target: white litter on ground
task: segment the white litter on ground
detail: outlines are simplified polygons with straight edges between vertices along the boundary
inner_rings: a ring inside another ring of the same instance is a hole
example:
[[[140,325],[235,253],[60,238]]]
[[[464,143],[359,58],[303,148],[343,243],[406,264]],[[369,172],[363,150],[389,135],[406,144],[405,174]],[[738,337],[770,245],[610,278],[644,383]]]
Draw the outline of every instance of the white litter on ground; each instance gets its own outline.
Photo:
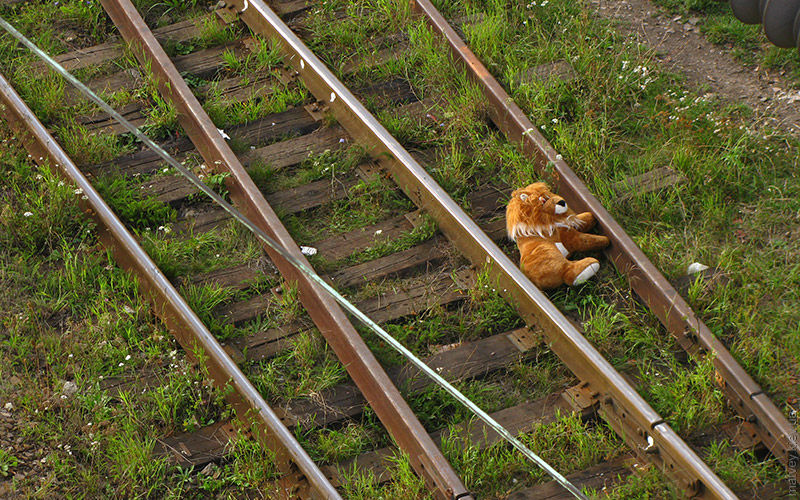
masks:
[[[707,269],[709,269],[709,266],[707,266],[698,262],[693,262],[695,263],[690,264],[687,269],[687,274],[694,274],[699,273]]]

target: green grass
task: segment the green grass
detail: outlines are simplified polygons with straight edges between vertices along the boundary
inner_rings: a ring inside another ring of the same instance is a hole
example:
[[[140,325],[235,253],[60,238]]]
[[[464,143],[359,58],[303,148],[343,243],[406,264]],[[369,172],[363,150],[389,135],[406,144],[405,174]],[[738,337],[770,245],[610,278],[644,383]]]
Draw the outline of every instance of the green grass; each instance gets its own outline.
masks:
[[[93,496],[182,496],[201,489],[218,494],[232,488],[259,488],[274,476],[263,471],[275,471],[272,459],[249,444],[251,451],[234,451],[224,465],[225,479],[219,483],[197,484],[195,477],[164,459],[153,459],[151,454],[157,439],[174,432],[189,431],[231,416],[222,392],[209,387],[204,370],[191,368],[162,324],[154,318],[133,277],[116,267],[105,252],[97,252],[97,231],[80,213],[72,187],[58,180],[49,170],[32,167],[25,153],[3,141],[0,167],[4,181],[0,222],[4,226],[0,268],[4,289],[0,319],[0,376],[16,385],[3,384],[2,401],[13,402],[17,436],[37,450],[36,460],[43,474],[54,474],[48,482],[40,483],[36,474],[14,482],[14,489],[22,495]],[[145,392],[135,383],[112,397],[104,388],[104,380],[114,376],[135,381],[137,370],[149,366],[162,371],[162,379]],[[5,449],[0,456],[0,469],[4,475],[32,467],[31,461]],[[63,392],[68,381],[76,386],[76,393]],[[172,369],[158,369],[163,363]]]
[[[261,255],[260,246],[255,238],[238,224],[233,223],[202,233],[176,236],[162,229],[152,228],[142,234],[142,246],[165,274],[172,279],[191,276],[251,261]]]
[[[796,210],[796,141],[774,132],[750,130],[750,110],[687,90],[680,76],[661,71],[645,49],[629,43],[605,23],[592,18],[582,3],[557,1],[535,6],[496,1],[438,2],[439,7],[455,16],[480,14],[463,28],[471,47],[498,78],[556,148],[668,277],[679,277],[694,260],[722,267],[731,279],[728,285],[707,288],[698,283],[690,289],[689,302],[718,336],[726,341],[742,364],[787,412],[792,408],[785,402],[797,397],[797,355],[800,350],[796,312],[782,306],[795,300],[796,257],[799,253],[790,229]],[[387,112],[379,116],[410,147],[438,147],[447,152],[428,170],[457,200],[489,180],[521,185],[553,173],[535,171],[527,159],[486,126],[482,101],[471,84],[450,65],[435,37],[420,23],[408,20],[400,6],[392,14],[405,23],[411,46],[391,64],[347,77],[353,85],[398,76],[407,78],[419,97],[444,96],[431,113],[437,123],[411,125]],[[721,393],[713,385],[713,373],[708,362],[676,364],[672,351],[677,347],[653,316],[632,299],[627,281],[606,264],[597,282],[548,294],[560,308],[582,323],[591,341],[620,369],[639,366],[646,397],[676,429],[690,433],[729,418]],[[323,8],[311,22],[324,57],[336,69],[343,48],[361,45],[380,33],[381,4],[372,10],[347,7],[358,15],[336,24]],[[613,183],[666,165],[678,171],[689,181],[654,193],[638,195],[619,203]],[[517,81],[528,68],[558,60],[568,60],[579,77],[563,82]],[[408,324],[393,331],[419,349],[445,326],[430,317],[422,319],[418,336],[406,332]],[[663,480],[633,479],[630,483],[657,492]],[[534,379],[528,390],[536,390],[537,374],[523,366],[512,370]],[[636,489],[622,487],[615,493],[623,498]]]
[[[461,473],[462,478],[472,491],[484,497],[500,497],[518,488],[520,484],[545,481],[550,478],[540,469],[532,466],[529,461],[505,443],[497,444],[482,450],[466,441],[465,433],[450,427],[451,433],[442,446],[446,456]],[[623,449],[618,439],[611,430],[602,425],[593,426],[584,422],[575,414],[560,414],[552,425],[537,425],[529,432],[521,433],[518,437],[526,446],[541,453],[541,457],[563,474],[579,471],[600,461],[613,458]]]
[[[16,456],[0,448],[0,474],[4,477],[8,477],[9,475],[18,464],[19,462]]]
[[[158,201],[155,197],[141,195],[136,188],[145,180],[138,178],[108,177],[96,180],[95,186],[99,193],[119,217],[131,227],[139,229],[162,226],[174,221],[176,217],[176,211],[169,206]]]
[[[257,363],[251,368],[251,379],[260,392],[270,399],[287,399],[312,396],[325,389],[346,381],[343,367],[317,331],[303,331],[291,339],[291,348],[270,360]]]
[[[342,487],[346,498],[364,500],[376,498],[398,499],[405,498],[428,499],[434,496],[427,490],[423,479],[416,475],[407,456],[403,455],[396,455],[388,459],[391,463],[390,470],[392,471],[391,478],[388,482],[381,484],[377,481],[373,474],[360,471],[355,467],[342,471],[343,477]]]
[[[452,17],[470,16],[463,28],[470,45],[575,170],[667,277],[678,277],[694,260],[721,267],[731,280],[715,287],[696,281],[687,292],[691,305],[786,413],[796,393],[800,334],[797,330],[798,248],[794,231],[800,187],[795,179],[797,141],[766,131],[750,130],[750,110],[687,90],[680,76],[660,71],[650,54],[590,15],[588,4],[556,0],[534,6],[498,0],[437,2]],[[148,311],[130,278],[112,267],[106,255],[93,251],[97,242],[91,225],[76,221],[75,194],[46,171],[37,184],[30,163],[16,150],[0,197],[3,251],[0,272],[12,291],[0,299],[8,334],[0,338],[8,367],[33,383],[16,401],[40,438],[53,449],[49,460],[58,476],[72,480],[55,483],[53,491],[69,495],[84,487],[98,495],[117,490],[128,496],[188,496],[199,491],[223,494],[233,488],[259,488],[276,476],[272,456],[243,438],[217,473],[196,474],[148,457],[157,437],[209,424],[229,415],[217,391],[203,388],[203,372],[168,380],[143,398],[135,390],[110,400],[93,380],[131,374],[136,367],[162,361],[178,364],[168,335]],[[318,36],[313,43],[335,69],[354,53],[365,55],[374,40],[403,27],[410,45],[392,62],[347,76],[354,87],[396,77],[407,78],[419,98],[436,97],[431,118],[415,124],[387,110],[379,118],[411,148],[438,150],[429,172],[460,202],[486,183],[524,184],[553,172],[540,172],[486,122],[486,104],[473,84],[445,57],[437,39],[422,22],[410,19],[407,3],[381,2],[327,2],[311,13],[309,28]],[[628,282],[605,261],[598,279],[581,287],[552,291],[548,296],[587,332],[587,336],[615,366],[639,376],[642,393],[673,427],[689,436],[730,418],[708,361],[675,362],[675,343],[632,296]],[[170,278],[182,278],[250,261],[261,255],[257,243],[232,227],[180,238],[165,233],[171,214],[146,200],[128,200],[120,193],[117,206],[131,208],[129,219],[142,225],[144,245]],[[418,355],[429,355],[439,344],[480,339],[521,325],[486,270],[461,306],[423,310],[415,317],[393,322],[386,327]],[[315,330],[295,337],[291,348],[272,359],[248,366],[261,392],[282,401],[313,396],[348,379],[343,368]],[[299,242],[347,231],[415,209],[386,179],[361,182],[349,198],[284,220]],[[489,412],[541,397],[575,382],[555,356],[543,347],[531,362],[517,362],[505,372],[457,384]],[[538,426],[521,437],[566,474],[624,452],[625,447],[603,423],[592,425],[563,414],[553,425]],[[444,447],[471,489],[483,495],[499,495],[546,480],[542,474],[503,444],[483,450],[461,444],[455,436]],[[369,411],[319,434],[296,430],[315,458],[332,463],[392,442]],[[295,288],[285,285],[262,319],[234,330],[214,316],[214,307],[245,294],[209,286],[182,289],[216,334],[224,338],[269,328],[301,317]],[[253,167],[255,180],[267,192],[347,173],[364,157],[356,148],[313,156],[297,168],[274,172],[267,162]],[[204,105],[217,124],[227,127],[301,104],[308,97],[304,88],[276,86],[267,97],[233,105],[212,87]],[[707,461],[731,484],[766,483],[786,476],[774,464],[734,450],[722,439],[703,449]],[[425,497],[424,486],[401,455],[395,459],[392,482],[382,485],[361,472],[349,471],[342,489],[351,498]],[[408,397],[429,431],[463,422],[469,415],[437,388]],[[93,163],[125,152],[128,143],[63,125],[59,133],[71,153]],[[686,183],[619,201],[614,183],[666,165],[685,176]],[[431,238],[437,226],[429,219],[418,230],[335,263],[311,259],[323,271],[376,258]],[[58,80],[46,80],[39,93],[26,74],[18,73],[26,97],[53,124],[71,116],[57,105],[65,92]],[[147,121],[151,131],[165,137],[176,131],[174,111],[149,86],[116,96],[120,103],[141,97],[155,103]],[[650,470],[626,480],[611,493],[614,498],[677,496],[663,476]],[[281,62],[275,47],[262,41],[255,54],[242,61],[227,55],[227,74],[248,77],[277,70]],[[518,81],[528,68],[558,60],[569,61],[578,77],[565,82]],[[65,380],[76,380],[82,396],[45,411],[37,390],[59,391]],[[177,12],[173,3],[140,5],[152,19],[169,19]],[[364,335],[381,360],[396,365],[401,360],[372,336]],[[761,46],[758,38],[730,23],[718,35],[752,39],[748,48]],[[230,40],[231,32],[208,29],[207,43]],[[90,438],[83,428],[87,416],[105,431]],[[196,40],[169,48],[178,55],[207,42]],[[711,11],[717,4],[697,3],[669,7]],[[773,66],[795,63],[759,53],[751,62],[772,59]],[[346,8],[351,17],[336,23],[330,18],[336,8]],[[67,360],[92,353],[90,367]],[[69,436],[71,455],[55,444]],[[0,46],[1,55],[17,54],[8,44]],[[191,81],[195,88],[205,88],[207,81]]]

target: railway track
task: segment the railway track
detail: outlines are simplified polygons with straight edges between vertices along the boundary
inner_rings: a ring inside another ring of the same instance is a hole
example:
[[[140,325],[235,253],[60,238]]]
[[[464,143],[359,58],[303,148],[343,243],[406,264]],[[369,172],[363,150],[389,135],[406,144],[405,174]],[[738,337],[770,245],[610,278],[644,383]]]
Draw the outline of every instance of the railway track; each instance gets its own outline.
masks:
[[[617,372],[584,338],[581,331],[532,286],[497,244],[504,237],[503,201],[511,187],[496,184],[469,196],[467,214],[421,167],[440,152],[434,150],[412,155],[398,143],[271,9],[261,2],[230,2],[204,19],[150,31],[129,2],[107,0],[103,5],[139,60],[139,69],[115,71],[88,82],[90,87],[108,92],[137,88],[151,70],[162,94],[174,107],[185,135],[167,140],[165,148],[206,176],[222,176],[233,203],[299,259],[306,260],[297,243],[316,250],[315,260],[328,281],[349,290],[357,305],[377,322],[412,328],[420,311],[441,310],[460,315],[476,283],[489,284],[517,308],[520,319],[504,330],[485,327],[475,340],[441,348],[425,362],[450,379],[464,381],[487,376],[552,351],[576,377],[570,389],[499,409],[492,415],[514,433],[558,420],[557,410],[576,411],[582,420],[598,413],[630,448],[630,453],[571,476],[579,485],[601,489],[630,473],[633,461],[650,463],[664,471],[685,494],[729,499],[734,495],[639,395],[630,379]],[[263,249],[273,264],[258,256],[207,272],[160,274],[139,245],[162,248],[228,230],[229,215],[212,204],[194,199],[195,188],[172,172],[160,172],[160,158],[144,149],[104,163],[75,167],[6,83],[2,100],[17,115],[12,126],[31,133],[26,145],[33,156],[59,166],[83,190],[92,211],[113,236],[106,242],[118,252],[120,263],[141,275],[159,314],[190,353],[200,344],[215,381],[222,386],[233,380],[236,414],[263,444],[276,452],[284,478],[274,488],[288,496],[333,496],[348,479],[341,473],[353,464],[383,481],[392,477],[385,458],[395,453],[390,445],[352,458],[341,468],[315,465],[286,428],[302,432],[339,426],[371,409],[436,497],[467,498],[470,492],[437,446],[452,432],[442,429],[429,435],[396,387],[413,396],[431,385],[415,368],[398,362],[384,370],[335,302],[270,248]],[[539,166],[554,164],[561,182],[559,190],[574,208],[591,210],[613,243],[608,256],[677,341],[692,357],[710,353],[721,384],[743,421],[736,429],[754,436],[787,466],[796,463],[797,434],[770,401],[546,142],[430,4],[417,1],[414,9],[426,16],[477,79],[486,94],[492,120],[511,142],[519,142]],[[353,380],[339,376],[312,397],[275,397],[272,409],[247,378],[258,380],[260,370],[288,350],[312,343],[319,331]],[[173,207],[177,216],[169,231],[139,232],[138,243],[91,190],[88,178],[125,177],[133,188]],[[263,53],[263,39],[249,37],[171,58],[160,47],[193,39],[209,22],[224,27],[243,23],[266,40],[279,40],[280,61],[257,77],[222,77],[224,64]],[[256,100],[297,85],[301,80],[312,96],[298,106],[218,131],[198,100],[222,93],[230,103]],[[163,439],[163,453],[198,468],[221,458],[236,431],[227,421],[193,433]],[[419,121],[430,119],[430,101],[419,100],[406,81],[393,80],[354,90],[356,96],[397,116]],[[221,303],[208,314],[229,339],[221,346],[172,285],[223,287],[234,300]],[[264,181],[264,162],[270,162],[269,175],[303,170],[306,157],[344,154],[352,166],[331,176],[312,171],[311,182],[290,179],[289,188],[273,190]],[[331,205],[351,211],[361,192],[373,197],[380,191],[389,191],[392,209],[357,225],[342,215],[336,221],[348,230],[325,231]],[[70,70],[100,65],[121,54],[119,44],[110,43],[58,57]],[[401,33],[382,40],[385,48],[342,69],[343,74],[389,62],[406,44]],[[501,439],[481,424],[463,424],[460,432],[482,449]],[[305,3],[287,2],[273,6],[302,35]],[[86,129],[119,135],[124,131],[103,115],[80,118]],[[123,111],[136,125],[147,123],[148,101],[136,100]],[[296,307],[298,299],[307,312],[271,320],[263,312]],[[519,498],[540,498],[552,484],[516,491]],[[295,242],[284,226],[286,219],[303,239]],[[258,417],[255,424],[242,417],[254,408]],[[213,84],[186,85],[190,79],[209,79]]]

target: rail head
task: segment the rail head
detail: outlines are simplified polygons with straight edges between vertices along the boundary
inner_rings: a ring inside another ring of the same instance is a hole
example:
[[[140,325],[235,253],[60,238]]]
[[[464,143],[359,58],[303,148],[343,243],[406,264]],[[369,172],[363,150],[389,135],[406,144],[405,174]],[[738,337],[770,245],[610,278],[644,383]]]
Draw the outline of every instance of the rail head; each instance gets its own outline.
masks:
[[[277,252],[265,245],[265,250],[285,280],[298,283],[301,302],[322,334],[389,432],[408,455],[415,470],[442,499],[457,496],[471,498],[469,492],[405,401],[384,370],[334,299]],[[311,266],[232,150],[228,145],[157,40],[129,0],[101,0],[102,4],[127,42],[134,47],[134,53],[143,65],[149,64],[157,79],[161,94],[175,105],[180,123],[207,163],[231,173],[226,180],[231,197],[248,219],[290,253],[293,258],[310,268]]]
[[[657,464],[689,491],[715,498],[736,498],[731,491],[663,421],[632,387],[572,325],[546,297],[469,217],[316,56],[262,0],[227,0],[224,8],[238,16],[254,31],[278,42],[286,59],[318,100],[323,102],[347,131],[358,140],[416,204],[426,210],[436,220],[444,234],[476,265],[492,265],[505,298],[516,305],[526,323],[542,327],[553,350],[581,380],[591,381],[595,395],[601,403],[601,411],[615,429],[641,457]],[[652,453],[651,441],[655,443],[658,453]]]
[[[605,253],[619,271],[628,275],[631,286],[683,348],[691,355],[711,354],[718,376],[718,380],[732,407],[746,420],[753,423],[762,441],[796,479],[800,478],[800,437],[787,419],[706,325],[597,199],[540,132],[429,0],[412,0],[412,9],[426,18],[432,28],[444,38],[453,55],[467,70],[472,78],[479,83],[487,100],[492,120],[511,142],[519,144],[524,152],[532,158],[540,170],[551,164],[558,178],[558,191],[574,209],[591,211],[603,232],[612,241]]]
[[[292,485],[285,485],[283,494],[291,497],[301,491],[313,490],[315,496],[323,498],[340,498],[336,490],[273,410],[225,351],[186,302],[98,193],[92,185],[27,106],[6,79],[0,74],[0,114],[15,132],[35,162],[56,167],[60,175],[80,189],[85,212],[91,215],[101,229],[99,233],[103,244],[110,249],[119,265],[138,276],[140,285],[154,308],[154,312],[162,319],[190,357],[196,352],[200,352],[217,387],[232,386],[234,390],[229,397],[239,420],[249,428],[260,442],[275,453],[281,473],[302,477],[300,481]]]

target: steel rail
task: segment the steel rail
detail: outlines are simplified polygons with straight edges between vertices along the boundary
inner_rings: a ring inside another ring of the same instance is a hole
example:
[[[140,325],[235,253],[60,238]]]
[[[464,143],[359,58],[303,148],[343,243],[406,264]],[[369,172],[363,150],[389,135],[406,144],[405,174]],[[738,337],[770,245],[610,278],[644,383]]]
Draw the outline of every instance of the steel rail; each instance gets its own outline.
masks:
[[[472,498],[465,486],[424,428],[335,300],[281,255],[267,245],[262,245],[286,281],[297,282],[302,304],[380,420],[399,445],[409,456],[413,468],[441,498]],[[249,219],[306,267],[312,268],[275,213],[189,88],[159,43],[129,0],[100,0],[103,6],[125,40],[134,47],[134,52],[142,65],[149,65],[156,76],[160,92],[176,106],[180,123],[209,166],[230,173],[227,184],[231,197]]]
[[[318,58],[262,0],[228,0],[225,6],[231,13],[237,15],[255,32],[278,42],[285,57],[309,89],[334,115],[342,126],[367,149],[414,203],[427,211],[437,222],[440,228],[462,253],[476,265],[490,265],[498,280],[500,290],[508,300],[516,305],[527,324],[540,326],[554,351],[574,374],[584,381],[591,381],[593,394],[600,411],[615,430],[642,459],[658,465],[684,488],[696,494],[713,498],[737,498],[730,490],[581,334],[546,297],[518,268],[369,112]]]
[[[782,413],[693,310],[597,199],[543,136],[429,0],[412,0],[413,9],[426,18],[435,31],[444,37],[454,57],[466,67],[471,77],[479,83],[488,102],[492,120],[511,142],[520,143],[523,150],[541,170],[547,165],[553,165],[558,178],[558,191],[576,211],[591,211],[603,233],[610,238],[611,244],[605,252],[620,272],[627,274],[631,286],[686,352],[692,355],[711,355],[718,376],[717,380],[736,412],[753,425],[759,436],[771,453],[776,456],[797,480],[800,461],[800,439],[797,432]]]
[[[100,241],[111,250],[117,265],[139,276],[139,286],[151,303],[156,314],[174,335],[185,351],[196,362],[204,362],[216,386],[223,388],[232,386],[234,390],[227,398],[235,408],[237,417],[247,428],[251,428],[258,441],[275,453],[279,471],[285,475],[281,495],[289,499],[299,494],[316,498],[340,498],[336,490],[272,409],[190,307],[78,168],[16,92],[7,80],[0,74],[0,114],[23,144],[34,161],[41,165],[48,164],[57,168],[61,176],[76,186],[82,208],[98,224]],[[310,487],[314,492],[304,492]]]

